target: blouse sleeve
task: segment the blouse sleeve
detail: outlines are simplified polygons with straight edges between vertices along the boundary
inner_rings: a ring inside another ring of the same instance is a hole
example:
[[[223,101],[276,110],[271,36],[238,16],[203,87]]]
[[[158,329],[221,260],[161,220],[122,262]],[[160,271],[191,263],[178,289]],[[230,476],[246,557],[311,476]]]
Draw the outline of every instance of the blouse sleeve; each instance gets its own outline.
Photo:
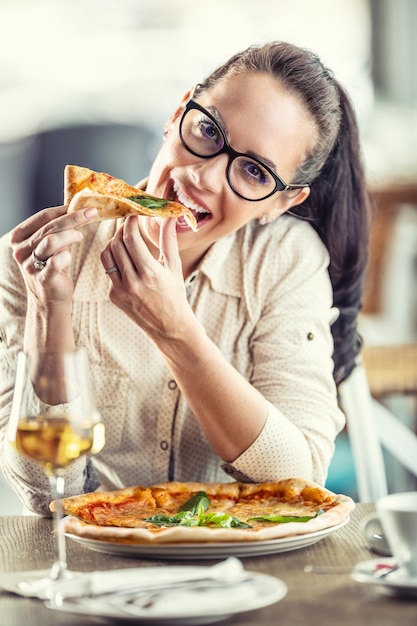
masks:
[[[4,235],[0,240],[0,265],[2,272],[0,283],[0,402],[0,467],[7,481],[22,501],[23,505],[29,510],[42,515],[50,516],[49,505],[52,498],[48,480],[44,471],[38,464],[19,455],[8,441],[7,430],[11,409],[18,352],[23,349],[26,308],[26,289],[19,270],[12,256],[9,235]],[[86,483],[93,487],[96,481],[92,480],[91,471],[84,457],[73,462],[66,473],[66,496],[84,492]]]
[[[234,478],[260,482],[271,481],[293,476],[302,476],[323,484],[326,479],[336,436],[344,426],[345,418],[338,405],[336,385],[333,376],[333,343],[330,326],[338,313],[332,306],[333,295],[328,270],[328,252],[309,224],[300,224],[288,231],[272,255],[267,249],[269,272],[252,283],[256,285],[256,293],[252,294],[250,314],[256,318],[250,345],[253,362],[251,382],[265,397],[269,404],[268,416],[264,428],[252,445],[233,462],[222,466]],[[253,303],[259,303],[258,309]]]

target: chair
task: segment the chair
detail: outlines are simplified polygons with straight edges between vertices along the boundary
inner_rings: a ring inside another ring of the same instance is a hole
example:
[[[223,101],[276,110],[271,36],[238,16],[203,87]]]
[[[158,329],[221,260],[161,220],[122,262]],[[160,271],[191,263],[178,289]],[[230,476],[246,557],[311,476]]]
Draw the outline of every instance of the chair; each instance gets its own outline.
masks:
[[[385,462],[384,449],[391,454],[410,472],[417,477],[417,435],[379,401],[372,397],[366,367],[363,362],[359,362],[348,379],[339,386],[339,393],[340,403],[346,416],[348,437],[350,442],[356,475],[359,501],[366,502],[374,501],[389,492]]]
[[[47,129],[26,137],[0,144],[0,185],[3,209],[0,215],[0,235],[5,233],[35,212],[46,207],[58,205],[63,202],[63,173],[66,164],[75,164],[106,172],[121,178],[134,185],[147,175],[161,140],[153,129],[141,123],[122,123],[109,121],[105,123],[86,123]]]
[[[387,190],[382,189],[373,191],[378,209],[372,232],[370,258],[366,279],[364,310],[360,317],[360,328],[364,336],[365,346],[356,367],[348,379],[339,386],[340,404],[346,415],[348,437],[350,442],[357,480],[358,496],[359,501],[372,501],[390,492],[389,475],[387,469],[387,452],[413,476],[412,489],[417,475],[417,438],[415,428],[417,389],[417,324],[416,313],[417,225],[417,185],[403,185]],[[396,416],[395,398],[413,400],[411,422],[409,426],[404,422],[404,416]],[[405,213],[412,216],[399,236],[397,227]]]
[[[32,204],[32,188],[37,155],[36,136],[31,136],[16,138],[6,142],[0,142],[0,178],[1,200],[0,223],[0,236],[9,231],[26,218],[28,209]]]

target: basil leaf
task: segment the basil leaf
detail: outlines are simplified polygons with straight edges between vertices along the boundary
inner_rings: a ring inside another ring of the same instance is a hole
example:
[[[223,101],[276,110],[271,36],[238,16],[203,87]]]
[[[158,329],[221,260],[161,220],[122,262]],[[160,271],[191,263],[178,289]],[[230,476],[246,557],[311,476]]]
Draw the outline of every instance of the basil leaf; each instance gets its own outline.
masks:
[[[231,528],[251,528],[250,525],[226,513],[218,512],[214,512],[212,513],[206,513],[204,516],[204,525],[213,524],[220,527]]]
[[[178,525],[185,526],[200,526],[204,525],[204,512],[210,507],[210,500],[206,493],[202,491],[197,493],[182,506],[179,512],[171,516],[158,514],[149,518],[145,518],[145,521],[152,523],[158,526],[174,526]]]
[[[322,514],[324,511],[320,509],[317,513],[311,516],[276,515],[272,514],[257,517],[253,517],[244,522],[226,513],[219,511],[205,513],[210,505],[210,499],[204,491],[200,491],[187,501],[181,508],[179,512],[171,516],[158,514],[149,518],[145,518],[146,521],[160,527],[183,526],[205,526],[212,525],[227,528],[251,528],[252,526],[246,522],[257,521],[264,521],[274,523],[306,522]]]
[[[252,528],[249,524],[245,523],[230,515],[222,512],[217,512],[205,513],[202,505],[197,503],[198,509],[197,514],[190,510],[181,511],[174,515],[170,516],[160,514],[144,519],[148,522],[161,527],[184,526],[190,527],[193,526],[202,526],[213,525],[226,528]]]
[[[198,525],[198,521],[194,516],[193,512],[191,511],[179,511],[174,517],[176,521],[177,525],[184,526],[193,526]]]
[[[180,509],[180,511],[191,511],[193,515],[199,514],[201,508],[203,512],[209,508],[210,504],[210,500],[208,496],[204,491],[200,491],[195,494],[187,501],[184,504]]]
[[[176,516],[170,516],[159,514],[148,518],[144,518],[144,521],[151,523],[157,526],[173,526],[178,524],[178,522],[173,519]]]
[[[171,516],[160,514],[155,515],[149,518],[144,518],[144,522],[145,521],[152,523],[158,526],[167,526],[186,525],[187,520],[192,519],[193,513],[189,511],[183,511]]]
[[[128,198],[128,199],[141,205],[147,208],[156,209],[162,208],[166,206],[170,201],[165,199],[161,199],[151,196],[147,197],[141,196],[132,196]]]

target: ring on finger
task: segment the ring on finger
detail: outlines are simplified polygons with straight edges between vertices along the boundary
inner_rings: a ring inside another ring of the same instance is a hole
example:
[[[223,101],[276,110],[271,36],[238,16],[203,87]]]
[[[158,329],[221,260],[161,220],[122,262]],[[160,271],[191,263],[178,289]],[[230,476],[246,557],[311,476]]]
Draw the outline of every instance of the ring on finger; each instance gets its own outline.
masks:
[[[48,259],[44,260],[40,259],[36,256],[35,252],[33,249],[32,254],[33,266],[35,270],[40,271],[46,266],[47,262]]]
[[[109,274],[119,271],[117,266],[115,265],[106,270],[105,271],[106,274]]]

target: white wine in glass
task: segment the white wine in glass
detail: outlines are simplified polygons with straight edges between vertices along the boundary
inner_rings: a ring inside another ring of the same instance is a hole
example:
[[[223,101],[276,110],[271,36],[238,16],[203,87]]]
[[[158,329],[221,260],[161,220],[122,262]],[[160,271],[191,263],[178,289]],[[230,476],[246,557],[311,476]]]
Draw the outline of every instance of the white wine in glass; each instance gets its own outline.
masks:
[[[54,599],[64,580],[72,579],[75,575],[67,569],[65,538],[60,522],[62,515],[60,500],[64,497],[65,481],[65,471],[71,462],[83,455],[95,455],[102,449],[105,443],[104,426],[97,410],[87,355],[83,350],[73,352],[45,352],[32,358],[22,352],[18,355],[14,393],[10,420],[8,427],[8,439],[20,454],[35,461],[43,467],[49,480],[52,494],[57,503],[54,519],[56,542],[55,560],[48,578],[22,581],[21,586],[25,591],[30,591],[31,586],[36,594]]]

